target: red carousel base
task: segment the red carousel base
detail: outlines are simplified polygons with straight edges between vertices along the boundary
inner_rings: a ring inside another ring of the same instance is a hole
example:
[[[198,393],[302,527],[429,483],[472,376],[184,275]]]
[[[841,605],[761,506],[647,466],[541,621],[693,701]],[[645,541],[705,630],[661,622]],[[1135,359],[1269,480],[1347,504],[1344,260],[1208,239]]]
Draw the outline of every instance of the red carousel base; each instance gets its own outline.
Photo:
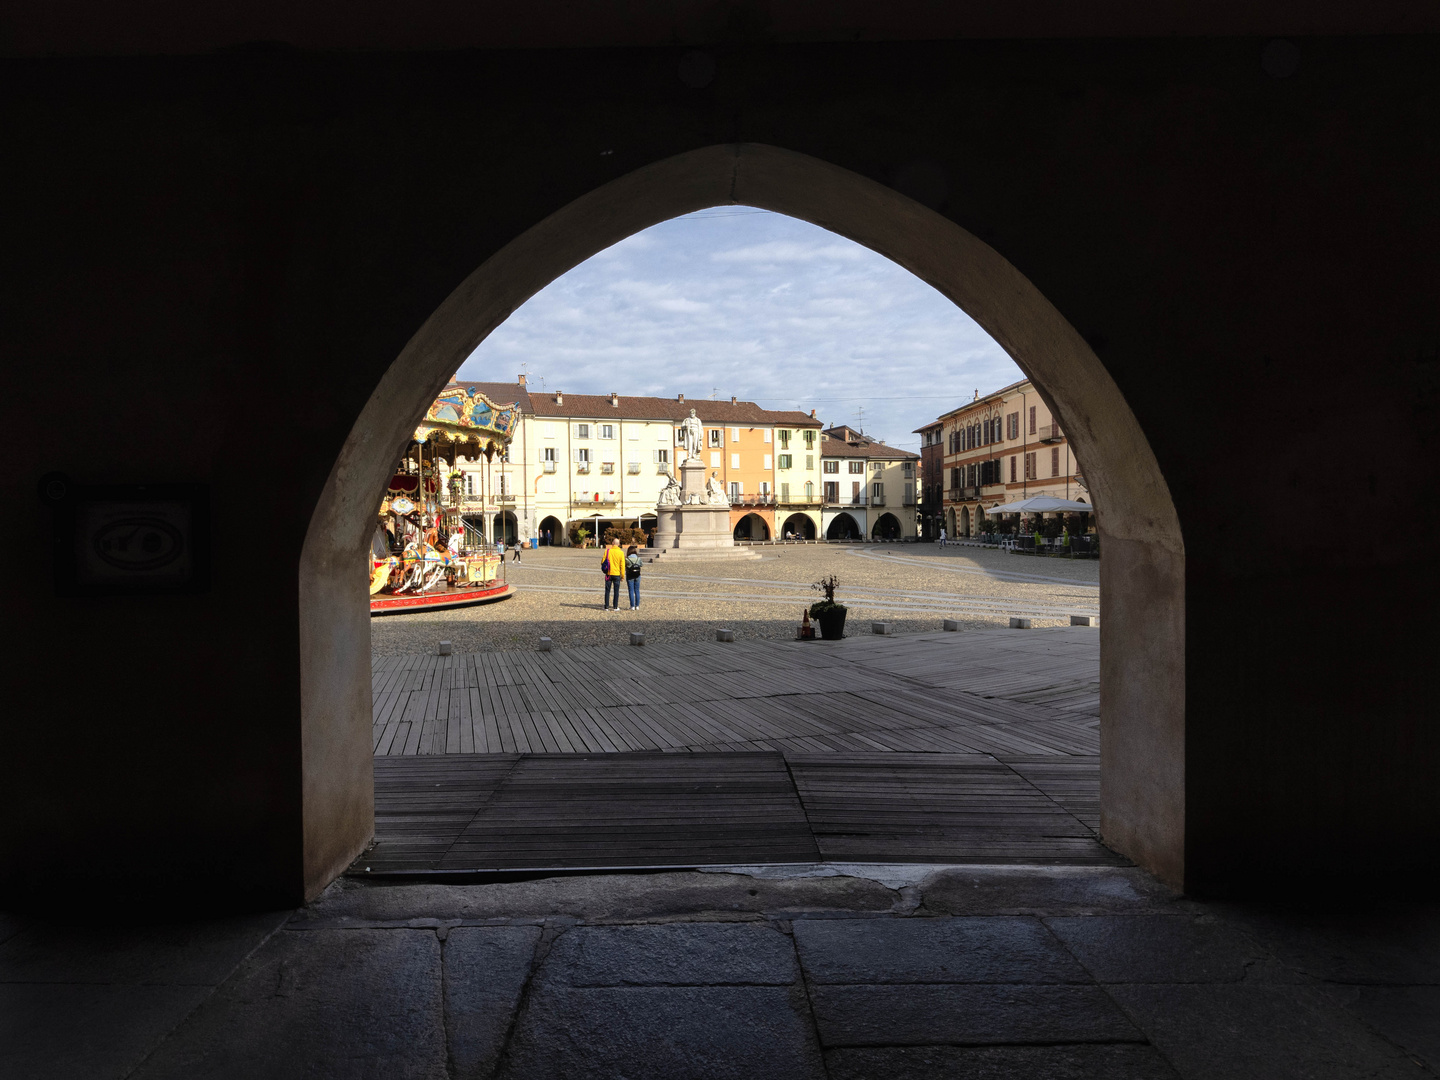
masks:
[[[495,583],[480,587],[461,587],[411,595],[375,595],[370,598],[370,612],[372,616],[411,613],[482,604],[507,599],[515,592],[514,587],[503,583]]]

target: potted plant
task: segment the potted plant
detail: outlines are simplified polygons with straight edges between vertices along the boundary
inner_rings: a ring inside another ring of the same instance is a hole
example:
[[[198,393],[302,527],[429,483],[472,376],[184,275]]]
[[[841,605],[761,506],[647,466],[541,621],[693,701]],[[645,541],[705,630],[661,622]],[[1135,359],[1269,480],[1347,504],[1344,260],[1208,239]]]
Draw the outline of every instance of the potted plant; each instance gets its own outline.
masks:
[[[835,591],[839,584],[838,578],[833,574],[812,585],[813,590],[824,592],[824,600],[815,602],[809,609],[810,616],[819,623],[822,638],[826,640],[838,640],[844,637],[844,626],[848,609],[835,601]]]

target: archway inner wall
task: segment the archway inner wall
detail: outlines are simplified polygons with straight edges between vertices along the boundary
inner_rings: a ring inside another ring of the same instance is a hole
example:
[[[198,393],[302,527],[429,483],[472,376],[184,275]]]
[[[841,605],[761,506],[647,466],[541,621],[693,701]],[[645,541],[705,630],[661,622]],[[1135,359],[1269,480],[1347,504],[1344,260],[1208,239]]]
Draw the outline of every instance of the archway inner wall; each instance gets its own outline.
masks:
[[[1102,598],[1102,831],[1106,841],[1174,885],[1184,882],[1184,549],[1174,508],[1154,455],[1123,397],[1086,342],[1024,276],[994,250],[948,219],[885,186],[804,155],[763,145],[735,144],[695,150],[632,172],[576,200],[509,243],[467,278],[427,320],[386,373],[351,431],[312,519],[302,558],[301,652],[305,771],[307,893],[322,888],[368,839],[370,824],[353,793],[369,779],[369,744],[354,739],[361,691],[369,686],[362,582],[350,569],[369,539],[375,494],[392,464],[393,450],[463,359],[520,304],[555,278],[596,252],[663,220],[717,205],[745,204],[800,218],[867,246],[921,277],[971,315],[1039,385],[1090,472],[1097,502],[1107,507]]]

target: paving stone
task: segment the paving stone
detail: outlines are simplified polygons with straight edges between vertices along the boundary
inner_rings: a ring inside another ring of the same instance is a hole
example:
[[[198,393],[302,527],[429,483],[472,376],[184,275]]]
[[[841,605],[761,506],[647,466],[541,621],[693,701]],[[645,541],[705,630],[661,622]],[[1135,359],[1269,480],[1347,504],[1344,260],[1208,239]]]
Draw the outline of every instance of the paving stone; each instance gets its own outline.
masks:
[[[447,1054],[442,1012],[440,944],[434,932],[408,929],[362,930],[281,931],[253,955],[134,1073],[134,1080],[245,1080],[295,1077],[378,1080],[445,1080]]]
[[[1021,917],[970,917],[891,920],[808,920],[794,923],[795,939],[807,977],[814,983],[975,983],[1000,982],[1049,983],[1088,983],[1094,980],[1038,919]]]
[[[1440,984],[1440,906],[1377,904],[1354,909],[1329,911],[1282,909],[1254,906],[1216,905],[1214,909],[1230,922],[1244,928],[1288,966],[1315,978],[1338,983],[1381,984]]]
[[[645,985],[789,985],[799,976],[792,939],[768,925],[738,924],[680,924],[657,926],[582,927],[568,931],[554,942],[544,966],[544,980],[574,987]]]
[[[1073,915],[1145,912],[1178,912],[1199,910],[1197,903],[1181,898],[1138,868],[1042,867],[953,867],[935,873],[920,884],[925,910],[956,915]]]
[[[512,1080],[548,1080],[562,1076],[570,1080],[677,1080],[798,1080],[824,1077],[823,1066],[799,987],[638,987],[583,989],[549,986],[533,991],[498,1076]]]
[[[1109,986],[1109,991],[1183,1077],[1203,1077],[1207,1080],[1359,1080],[1396,1080],[1431,1075],[1415,1059],[1368,1030],[1320,987],[1295,985],[1167,985]]]
[[[381,886],[345,879],[331,886],[321,898],[295,917],[298,924],[412,919],[470,919],[567,916],[594,922],[628,922],[646,919],[783,917],[816,912],[889,913],[900,901],[900,894],[871,879],[844,877],[764,879],[742,874],[676,872],[659,874],[578,876],[489,885],[456,886],[446,885]]]
[[[1098,1045],[963,1047],[947,1046],[848,1048],[826,1051],[829,1080],[932,1080],[958,1076],[971,1080],[1179,1080],[1178,1076],[1153,1047],[1133,1044],[1102,1044]]]
[[[1046,925],[1062,940],[1098,981],[1172,983],[1241,981],[1253,969],[1277,975],[1267,956],[1243,933],[1216,920],[1187,915],[1175,916],[1142,915],[1138,916],[1095,916],[1046,919]]]
[[[34,984],[0,983],[0,1077],[30,1080],[94,1080],[126,1076],[161,1040],[210,994],[209,987],[189,985],[160,985]]]
[[[444,993],[449,1054],[456,1080],[491,1077],[530,971],[540,931],[539,927],[504,927],[482,928],[458,927],[450,930],[443,945]]]
[[[0,946],[0,981],[57,983],[215,985],[228,976],[240,961],[291,915],[289,911],[185,923],[109,925],[92,923],[34,922]]]
[[[811,986],[811,1000],[822,1043],[827,1047],[947,1044],[1058,1043],[1144,1041],[1143,1037],[1100,987],[1073,985],[973,984],[931,985]]]
[[[1384,1037],[1425,1061],[1434,1072],[1440,1073],[1440,986],[1350,986],[1331,989],[1332,993],[1371,1028],[1380,1032]]]

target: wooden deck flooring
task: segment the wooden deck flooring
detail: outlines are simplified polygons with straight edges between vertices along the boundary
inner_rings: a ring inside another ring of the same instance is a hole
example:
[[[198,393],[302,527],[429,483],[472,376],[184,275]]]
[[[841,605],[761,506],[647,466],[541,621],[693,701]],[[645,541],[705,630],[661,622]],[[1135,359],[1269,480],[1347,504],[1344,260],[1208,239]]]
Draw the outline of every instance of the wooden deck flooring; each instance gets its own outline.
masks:
[[[854,637],[837,643],[747,642],[577,648],[548,652],[512,652],[377,658],[373,666],[374,753],[381,757],[444,754],[782,751],[797,753],[895,752],[1091,756],[1098,754],[1098,632],[1089,628]]]
[[[1123,864],[1098,841],[1098,633],[1079,628],[850,638],[838,643],[741,642],[385,658],[374,665],[377,843],[351,870],[356,874],[489,872],[544,869],[834,861]]]

